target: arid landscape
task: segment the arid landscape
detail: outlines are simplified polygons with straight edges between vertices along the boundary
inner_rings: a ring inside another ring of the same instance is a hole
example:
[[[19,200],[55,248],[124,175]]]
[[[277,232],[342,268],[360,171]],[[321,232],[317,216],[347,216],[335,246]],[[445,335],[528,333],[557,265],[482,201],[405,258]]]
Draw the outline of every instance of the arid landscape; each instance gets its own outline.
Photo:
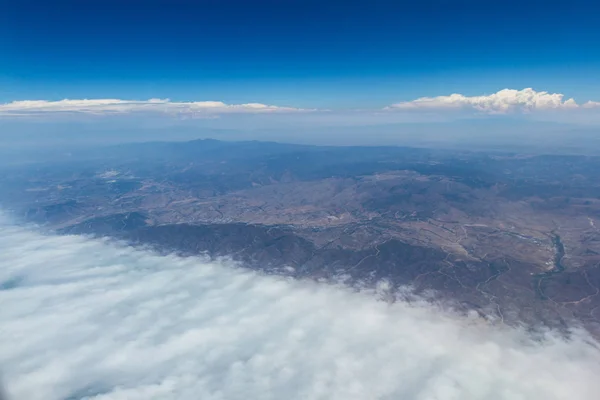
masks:
[[[396,287],[410,286],[416,293],[451,301],[458,309],[473,310],[494,323],[542,323],[556,328],[576,320],[596,334],[600,333],[600,176],[600,157],[447,151],[397,147],[319,147],[260,142],[228,142],[200,140],[186,143],[152,143],[112,146],[65,155],[61,161],[8,166],[0,179],[1,204],[17,218],[66,234],[89,234],[107,236],[186,255],[202,253],[233,258],[253,268],[294,277],[346,283],[352,286],[373,286],[384,280]]]

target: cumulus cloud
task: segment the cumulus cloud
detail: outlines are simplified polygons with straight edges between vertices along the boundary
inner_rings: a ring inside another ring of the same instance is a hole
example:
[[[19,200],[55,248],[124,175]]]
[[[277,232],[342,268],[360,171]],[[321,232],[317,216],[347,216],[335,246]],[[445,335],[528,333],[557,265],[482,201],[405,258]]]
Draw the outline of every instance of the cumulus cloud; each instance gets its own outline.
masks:
[[[600,102],[594,101],[589,101],[582,105],[584,106],[581,107],[588,108],[600,108]]]
[[[565,100],[563,94],[543,91],[536,91],[530,87],[522,90],[504,89],[490,95],[474,96],[465,96],[461,94],[452,94],[448,96],[428,97],[419,98],[415,100],[398,103],[386,107],[387,110],[473,110],[484,113],[501,114],[515,112],[526,112],[552,110],[568,110],[577,109],[582,107],[589,108],[600,106],[600,103],[591,101],[581,106],[576,103],[574,99],[570,98]]]
[[[169,114],[196,115],[209,115],[233,113],[261,113],[315,111],[311,110],[289,107],[283,107],[258,103],[234,104],[227,104],[217,101],[175,102],[168,99],[151,99],[142,101],[113,99],[85,99],[73,100],[65,99],[59,101],[33,100],[15,101],[0,105],[0,115],[30,115],[54,113],[116,114],[124,114],[138,112],[147,112]]]
[[[84,399],[106,400],[187,399],[303,399],[510,400],[595,399],[600,391],[600,352],[596,344],[582,333],[568,340],[549,334],[544,341],[536,341],[520,331],[496,328],[478,320],[458,317],[427,306],[383,302],[366,293],[353,293],[343,288],[266,276],[234,267],[231,263],[161,255],[104,241],[72,236],[47,236],[0,222],[0,365],[10,399]]]

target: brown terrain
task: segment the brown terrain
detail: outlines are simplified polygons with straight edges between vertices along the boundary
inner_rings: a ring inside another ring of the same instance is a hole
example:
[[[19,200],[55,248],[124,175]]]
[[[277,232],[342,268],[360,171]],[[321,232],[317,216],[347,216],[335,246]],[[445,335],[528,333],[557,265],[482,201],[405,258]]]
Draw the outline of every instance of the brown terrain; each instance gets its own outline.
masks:
[[[597,335],[600,321],[600,158],[574,156],[459,152],[391,147],[316,147],[254,142],[231,143],[206,140],[182,144],[152,143],[91,150],[59,162],[7,167],[0,184],[2,206],[16,215],[62,233],[105,235],[186,255],[202,253],[235,258],[252,268],[302,278],[341,282],[354,286],[372,286],[384,279],[397,287],[409,286],[417,293],[450,301],[462,310],[475,310],[495,323],[560,326],[580,322]]]

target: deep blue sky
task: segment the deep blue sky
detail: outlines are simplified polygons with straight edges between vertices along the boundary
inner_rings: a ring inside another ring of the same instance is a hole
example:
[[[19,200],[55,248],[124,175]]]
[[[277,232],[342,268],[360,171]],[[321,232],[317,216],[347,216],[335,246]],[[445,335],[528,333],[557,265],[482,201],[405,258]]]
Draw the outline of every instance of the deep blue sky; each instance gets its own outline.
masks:
[[[468,95],[490,93],[506,87],[520,89],[526,87],[563,93],[578,100],[597,99],[600,91],[600,7],[591,1],[396,1],[159,1],[113,0],[95,1],[22,1],[0,1],[0,102],[23,99],[112,98],[142,99],[157,97],[179,100],[219,100],[232,103],[257,102],[304,107],[377,107],[401,100],[459,92]]]

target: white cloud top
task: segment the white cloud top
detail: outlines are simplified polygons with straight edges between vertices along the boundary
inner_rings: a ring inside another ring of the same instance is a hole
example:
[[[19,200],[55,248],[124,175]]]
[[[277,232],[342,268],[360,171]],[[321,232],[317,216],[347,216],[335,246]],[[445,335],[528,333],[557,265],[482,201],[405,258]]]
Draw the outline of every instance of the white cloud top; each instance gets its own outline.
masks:
[[[101,99],[67,99],[55,101],[41,100],[23,100],[0,104],[0,116],[15,116],[65,114],[84,114],[107,115],[139,113],[149,113],[188,116],[212,116],[224,114],[249,114],[290,113],[318,111],[314,108],[308,109],[270,105],[260,103],[228,104],[218,101],[199,101],[181,102],[155,98],[146,100]],[[573,98],[565,99],[564,94],[533,90],[531,87],[520,90],[504,89],[492,94],[477,96],[467,96],[455,93],[447,96],[425,97],[386,106],[385,110],[420,111],[467,110],[490,114],[504,114],[518,112],[525,113],[551,110],[600,109],[600,102],[590,101],[579,105]],[[359,114],[369,110],[354,110]]]
[[[151,99],[142,101],[113,99],[87,99],[73,100],[66,99],[58,101],[34,100],[15,101],[0,105],[0,115],[30,115],[52,113],[75,113],[98,114],[122,114],[138,112],[148,112],[170,114],[216,114],[239,113],[259,113],[290,112],[313,111],[309,110],[289,107],[282,107],[258,103],[236,104],[226,104],[222,102],[214,101],[180,102],[174,102],[167,99]]]
[[[590,108],[600,106],[600,103],[591,101],[581,106],[576,103],[574,99],[570,98],[565,100],[563,94],[543,91],[536,91],[530,87],[522,90],[504,89],[490,95],[474,96],[469,97],[461,94],[452,94],[448,96],[424,97],[391,105],[385,108],[391,110],[473,110],[484,113],[501,114],[515,112],[528,112],[548,110],[569,110],[583,107]]]
[[[581,107],[588,108],[596,108],[596,107],[600,108],[600,102],[593,101],[589,101],[582,105],[584,106]]]
[[[421,400],[527,400],[597,399],[600,392],[600,351],[594,341],[578,333],[569,341],[550,335],[545,342],[537,342],[522,332],[493,327],[475,318],[470,320],[453,316],[427,306],[376,301],[373,296],[328,286],[264,276],[198,258],[161,257],[152,253],[85,238],[45,236],[0,222],[0,365],[10,399],[49,400],[69,399],[120,400],[174,399],[181,400],[291,399],[336,400],[392,399]]]

